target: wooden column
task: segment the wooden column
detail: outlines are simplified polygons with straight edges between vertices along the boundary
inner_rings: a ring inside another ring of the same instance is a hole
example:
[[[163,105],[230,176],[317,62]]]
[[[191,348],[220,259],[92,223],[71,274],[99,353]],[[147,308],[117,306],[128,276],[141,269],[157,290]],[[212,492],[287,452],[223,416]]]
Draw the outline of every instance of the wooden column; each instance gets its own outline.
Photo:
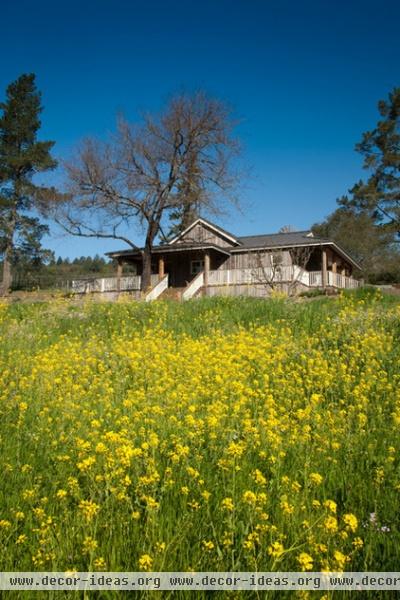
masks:
[[[327,254],[326,249],[322,248],[322,259],[321,270],[322,282],[322,286],[325,290],[327,283]]]
[[[119,292],[121,288],[121,279],[123,267],[123,263],[122,260],[118,259],[117,270],[117,291]]]
[[[206,252],[204,256],[204,286],[207,286],[208,284],[209,277],[210,263],[210,256],[208,252]]]
[[[338,286],[339,288],[336,273],[337,275],[337,266],[336,257],[337,256],[333,255],[332,269],[332,273],[333,285]]]
[[[159,280],[160,280],[164,277],[165,273],[165,265],[164,258],[162,257],[160,257],[158,263],[158,270]]]

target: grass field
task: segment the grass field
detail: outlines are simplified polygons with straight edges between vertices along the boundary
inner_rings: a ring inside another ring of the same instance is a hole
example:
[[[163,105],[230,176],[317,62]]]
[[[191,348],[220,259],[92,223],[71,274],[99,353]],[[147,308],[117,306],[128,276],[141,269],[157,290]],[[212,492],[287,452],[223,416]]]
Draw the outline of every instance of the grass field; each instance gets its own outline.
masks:
[[[322,299],[298,303],[277,299],[270,300],[213,298],[180,304],[159,302],[150,305],[128,302],[77,305],[62,299],[47,303],[0,305],[0,468],[3,475],[0,490],[1,570],[212,571],[399,570],[400,304],[398,299],[362,290],[336,299]]]

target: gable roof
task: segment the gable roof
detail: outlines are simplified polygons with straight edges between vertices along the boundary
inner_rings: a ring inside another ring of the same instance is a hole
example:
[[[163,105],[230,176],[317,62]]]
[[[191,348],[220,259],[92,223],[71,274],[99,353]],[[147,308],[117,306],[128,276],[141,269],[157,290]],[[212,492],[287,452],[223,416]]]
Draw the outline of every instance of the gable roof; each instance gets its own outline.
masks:
[[[201,224],[207,228],[217,233],[232,243],[238,245],[240,244],[237,237],[222,228],[203,218],[198,218],[182,232],[174,238],[168,242],[168,245],[171,245],[175,243],[184,236],[192,229],[198,224]]]
[[[294,244],[309,243],[310,241],[317,240],[321,242],[322,238],[315,238],[311,231],[307,230],[305,231],[283,232],[271,234],[266,234],[247,236],[239,237],[238,239],[242,246],[246,248],[257,248],[263,246],[274,247],[285,246]]]

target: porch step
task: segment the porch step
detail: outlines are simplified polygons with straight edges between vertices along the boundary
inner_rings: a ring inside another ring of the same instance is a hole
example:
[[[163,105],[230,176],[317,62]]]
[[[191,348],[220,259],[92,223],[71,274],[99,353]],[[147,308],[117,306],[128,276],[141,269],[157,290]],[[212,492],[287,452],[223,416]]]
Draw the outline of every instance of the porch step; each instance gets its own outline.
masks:
[[[185,289],[185,287],[170,287],[166,289],[165,289],[159,297],[159,299],[168,299],[180,301],[182,298],[182,294]]]

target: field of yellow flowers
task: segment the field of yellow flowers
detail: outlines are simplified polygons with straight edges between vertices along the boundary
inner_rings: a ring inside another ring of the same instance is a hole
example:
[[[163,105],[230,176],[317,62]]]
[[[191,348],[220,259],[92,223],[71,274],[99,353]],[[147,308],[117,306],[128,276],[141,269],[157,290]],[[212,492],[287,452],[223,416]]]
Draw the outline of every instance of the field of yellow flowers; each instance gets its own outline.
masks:
[[[145,305],[126,300],[114,304],[74,303],[64,300],[27,305],[0,305],[0,470],[0,534],[2,570],[219,571],[398,570],[400,470],[400,303],[377,294],[363,293],[304,303],[275,300],[213,298],[181,304],[162,302]]]

